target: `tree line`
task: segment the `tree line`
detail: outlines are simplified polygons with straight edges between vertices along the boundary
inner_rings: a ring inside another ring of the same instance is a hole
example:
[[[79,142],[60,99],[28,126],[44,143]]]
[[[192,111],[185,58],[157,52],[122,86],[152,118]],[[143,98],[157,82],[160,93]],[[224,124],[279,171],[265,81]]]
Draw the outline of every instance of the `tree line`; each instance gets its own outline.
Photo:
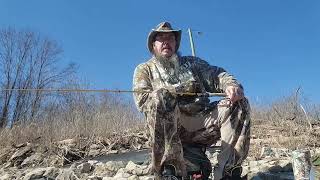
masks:
[[[13,28],[5,28],[0,30],[0,84],[1,88],[0,99],[0,128],[9,127],[18,122],[34,120],[38,116],[44,105],[50,98],[49,94],[38,91],[31,92],[21,91],[2,91],[5,89],[39,89],[58,88],[67,82],[69,77],[76,72],[76,65],[71,63],[64,67],[59,67],[58,64],[61,59],[62,51],[57,42],[41,35],[35,32],[22,30],[17,30]]]

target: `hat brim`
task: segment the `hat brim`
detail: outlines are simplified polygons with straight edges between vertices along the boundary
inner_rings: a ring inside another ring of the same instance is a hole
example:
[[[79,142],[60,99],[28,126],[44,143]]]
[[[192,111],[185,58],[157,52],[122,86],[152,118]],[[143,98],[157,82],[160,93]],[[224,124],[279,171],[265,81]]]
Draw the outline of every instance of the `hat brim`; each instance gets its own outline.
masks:
[[[157,30],[159,31],[152,29],[148,36],[147,43],[148,48],[151,53],[153,53],[153,44],[155,37],[158,33],[169,33],[171,32],[175,34],[176,42],[176,47],[175,51],[176,53],[179,48],[181,39],[181,30]]]

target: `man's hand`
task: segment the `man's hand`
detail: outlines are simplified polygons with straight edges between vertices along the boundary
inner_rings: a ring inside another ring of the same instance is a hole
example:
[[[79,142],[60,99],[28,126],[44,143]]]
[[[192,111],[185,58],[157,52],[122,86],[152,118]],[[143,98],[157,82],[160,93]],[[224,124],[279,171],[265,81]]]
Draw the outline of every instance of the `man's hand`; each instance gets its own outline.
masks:
[[[225,92],[227,96],[230,100],[232,104],[238,101],[239,100],[243,99],[244,97],[243,89],[238,86],[227,86],[226,90]]]
[[[164,88],[161,88],[152,92],[156,94],[157,95],[154,95],[160,101],[161,101],[162,104],[164,109],[168,111],[172,111],[175,107],[176,106],[176,102],[177,102],[175,97],[169,90]]]

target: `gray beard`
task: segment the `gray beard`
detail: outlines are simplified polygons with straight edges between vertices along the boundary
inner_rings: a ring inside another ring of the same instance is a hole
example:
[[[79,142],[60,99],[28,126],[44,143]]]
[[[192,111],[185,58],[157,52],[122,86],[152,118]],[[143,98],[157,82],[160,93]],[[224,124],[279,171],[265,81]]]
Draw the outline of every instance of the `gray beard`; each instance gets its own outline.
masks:
[[[179,58],[176,53],[171,56],[172,57],[167,58],[159,55],[155,55],[155,57],[165,69],[175,68],[174,65],[173,61],[174,62],[179,62]]]

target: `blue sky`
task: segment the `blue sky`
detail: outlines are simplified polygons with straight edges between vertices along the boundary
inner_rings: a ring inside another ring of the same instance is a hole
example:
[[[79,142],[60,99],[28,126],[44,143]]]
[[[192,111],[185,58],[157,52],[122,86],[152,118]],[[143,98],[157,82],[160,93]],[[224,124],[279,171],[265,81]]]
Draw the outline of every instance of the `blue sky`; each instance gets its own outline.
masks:
[[[127,0],[116,0],[112,1],[98,0],[93,1],[85,0],[30,0],[26,1],[10,0],[0,0],[0,27],[14,27],[20,29],[27,29],[38,32],[55,40],[64,48],[62,63],[74,62],[79,65],[79,75],[91,84],[91,88],[100,89],[110,88],[131,89],[132,76],[135,66],[147,60],[150,56],[146,46],[146,39],[150,29],[162,21],[170,21],[174,26],[184,31],[180,48],[183,55],[191,55],[187,31],[188,27],[204,33],[200,35],[194,34],[197,55],[206,60],[211,64],[220,66],[236,76],[244,86],[248,97],[254,101],[262,102],[288,95],[301,86],[305,97],[312,102],[320,102],[318,76],[320,61],[320,1],[314,0],[307,1],[295,0],[245,0],[241,1],[235,0],[196,1],[192,0],[165,0],[159,1],[141,0],[137,1]]]

